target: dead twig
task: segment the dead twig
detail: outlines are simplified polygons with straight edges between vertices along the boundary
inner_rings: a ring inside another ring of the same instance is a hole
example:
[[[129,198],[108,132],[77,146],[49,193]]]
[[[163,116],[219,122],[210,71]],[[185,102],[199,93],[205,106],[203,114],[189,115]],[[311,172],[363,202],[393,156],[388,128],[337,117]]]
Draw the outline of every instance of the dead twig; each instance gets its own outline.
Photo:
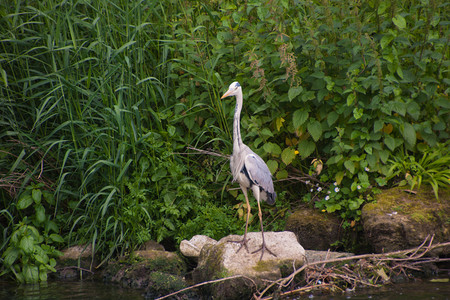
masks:
[[[368,259],[377,262],[378,266],[382,262],[390,261],[395,262],[399,261],[403,262],[410,261],[411,263],[407,266],[411,269],[415,267],[413,263],[422,258],[425,254],[434,249],[450,246],[450,242],[436,244],[432,244],[434,236],[427,236],[422,244],[415,248],[404,250],[395,251],[387,253],[358,255],[314,262],[306,264],[286,277],[273,282],[266,287],[259,294],[257,299],[261,299],[264,294],[277,284],[279,293],[283,287],[287,287],[293,280],[295,276],[304,271],[312,271],[316,272],[316,277],[325,272],[329,272],[327,277],[334,278],[339,277],[345,279],[340,275],[330,273],[331,268],[324,268],[326,264],[346,261],[355,260],[363,260]],[[431,258],[425,260],[421,260],[421,263],[425,263],[447,261],[447,259]],[[371,286],[377,286],[367,281],[355,277],[352,279],[356,282]],[[369,269],[375,269],[374,265],[370,264],[365,267]],[[318,268],[323,269],[322,273],[318,273]],[[322,267],[311,268],[322,264]],[[347,276],[346,280],[353,277]],[[400,258],[397,256],[403,256]],[[406,267],[406,263],[405,265],[402,267]]]
[[[205,150],[200,149],[190,146],[188,146],[187,149],[192,150],[200,153],[197,154],[203,154],[215,156],[224,158],[229,159],[230,157],[230,155],[228,155],[216,152]],[[186,154],[188,154],[187,152]]]
[[[202,282],[188,287],[172,293],[158,298],[154,300],[161,300],[175,295],[186,291],[191,289],[196,288],[201,286],[215,283],[238,278],[243,278],[247,279],[252,282],[252,283],[256,288],[256,283],[250,278],[246,276],[242,275],[236,275],[234,276],[228,277],[210,281]]]

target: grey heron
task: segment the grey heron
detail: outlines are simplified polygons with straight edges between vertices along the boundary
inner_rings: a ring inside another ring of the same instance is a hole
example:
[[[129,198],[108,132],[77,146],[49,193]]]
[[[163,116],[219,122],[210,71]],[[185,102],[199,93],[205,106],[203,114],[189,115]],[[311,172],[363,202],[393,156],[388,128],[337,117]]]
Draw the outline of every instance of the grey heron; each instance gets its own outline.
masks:
[[[252,253],[261,252],[260,261],[262,258],[265,250],[274,256],[276,256],[273,252],[268,249],[265,242],[261,208],[260,204],[260,200],[264,200],[271,205],[275,204],[276,194],[273,185],[272,177],[268,167],[262,158],[254,152],[246,145],[242,141],[240,130],[240,116],[243,104],[243,95],[241,85],[237,82],[233,82],[229,87],[228,91],[220,98],[222,99],[231,96],[236,96],[236,103],[234,115],[233,130],[233,152],[230,160],[230,164],[233,180],[238,182],[246,200],[247,208],[247,214],[245,231],[242,241],[234,241],[241,244],[237,252],[239,252],[243,246],[249,252],[247,244],[248,241],[247,236],[248,224],[251,210],[248,197],[248,189],[252,190],[253,194],[257,201],[258,206],[262,237],[262,244],[260,248]]]

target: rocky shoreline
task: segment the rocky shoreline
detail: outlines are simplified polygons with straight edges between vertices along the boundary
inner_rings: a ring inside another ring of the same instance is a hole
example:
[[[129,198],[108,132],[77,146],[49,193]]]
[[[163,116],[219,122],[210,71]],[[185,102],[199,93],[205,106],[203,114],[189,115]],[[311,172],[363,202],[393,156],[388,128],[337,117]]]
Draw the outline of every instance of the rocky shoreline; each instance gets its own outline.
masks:
[[[98,271],[93,270],[98,263],[92,256],[91,247],[73,247],[65,251],[57,266],[59,279],[76,279],[89,277],[133,288],[145,288],[147,298],[155,299],[185,289],[184,293],[179,293],[171,299],[196,299],[212,296],[216,299],[249,299],[253,296],[276,294],[282,296],[286,293],[319,290],[327,292],[339,292],[363,286],[377,286],[389,283],[402,282],[417,276],[437,276],[441,270],[449,268],[450,252],[450,199],[448,191],[442,193],[439,201],[435,199],[431,190],[423,188],[419,193],[413,193],[397,188],[384,191],[376,197],[376,201],[365,205],[362,210],[362,220],[365,241],[374,254],[358,254],[329,251],[329,246],[340,238],[341,230],[338,221],[332,216],[313,210],[303,209],[293,213],[288,219],[285,232],[266,233],[266,243],[276,256],[266,253],[260,261],[260,253],[252,254],[243,250],[236,253],[238,244],[228,242],[238,237],[232,236],[216,241],[205,236],[195,236],[189,241],[183,241],[180,246],[180,253],[165,251],[161,245],[149,241],[144,248],[120,260],[109,262]],[[249,249],[253,249],[259,241],[260,232],[250,233]]]

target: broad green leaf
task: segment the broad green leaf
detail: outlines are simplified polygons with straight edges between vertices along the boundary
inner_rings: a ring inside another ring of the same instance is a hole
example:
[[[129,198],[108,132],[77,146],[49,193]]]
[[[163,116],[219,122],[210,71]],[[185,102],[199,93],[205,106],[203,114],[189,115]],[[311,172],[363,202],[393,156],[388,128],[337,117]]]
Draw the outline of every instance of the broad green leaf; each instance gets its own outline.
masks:
[[[389,45],[394,38],[391,34],[386,34],[381,38],[380,43],[382,49],[383,49]]]
[[[335,180],[338,186],[339,184],[340,186],[340,184],[342,181],[344,177],[345,173],[346,172],[341,171],[337,173],[336,172]]]
[[[54,234],[50,234],[50,236],[49,236],[52,241],[59,243],[63,243],[64,241],[64,239],[58,234],[52,233]]]
[[[44,222],[46,218],[45,213],[45,209],[43,205],[41,204],[37,205],[36,205],[35,209],[36,215],[35,214],[37,223],[42,223]]]
[[[385,150],[380,150],[379,152],[378,150],[379,156],[380,158],[383,163],[386,163],[388,160],[390,153],[389,155],[389,151]]]
[[[45,230],[48,232],[52,231],[54,232],[58,232],[59,230],[59,228],[57,224],[51,220],[47,220],[45,223]]]
[[[40,271],[39,274],[39,280],[42,282],[46,282],[47,280],[47,271]]]
[[[308,157],[314,152],[315,148],[315,143],[309,140],[301,140],[298,146],[299,155],[300,154],[302,158],[306,158]]]
[[[185,87],[178,87],[175,91],[175,97],[178,98],[184,94],[187,90]]]
[[[409,123],[404,123],[403,126],[403,136],[406,142],[411,145],[414,146],[416,143],[416,132],[413,126]]]
[[[34,249],[34,239],[30,236],[25,236],[20,240],[19,247],[19,248],[23,250],[26,253],[32,253]]]
[[[291,87],[288,92],[288,96],[290,102],[291,101],[299,95],[303,90],[304,89],[300,86],[298,87]]]
[[[354,174],[355,170],[355,166],[354,162],[350,160],[346,160],[344,163],[345,168],[353,174]]]
[[[307,102],[307,101],[315,99],[315,95],[314,91],[308,91],[304,93],[303,93],[301,97],[301,98],[303,102]]]
[[[269,142],[265,144],[264,144],[263,148],[265,152],[270,153],[274,155],[280,155],[282,151],[280,147],[277,144]]]
[[[276,176],[277,180],[286,179],[288,177],[288,173],[287,171],[283,169],[283,170],[278,171],[276,174]]]
[[[35,203],[38,204],[41,202],[42,192],[40,189],[33,189],[32,192],[32,197]]]
[[[396,148],[396,143],[394,138],[389,135],[386,135],[384,141],[385,145],[392,151]]]
[[[378,132],[381,131],[384,126],[384,122],[380,120],[376,120],[374,123],[374,132]]]
[[[356,120],[360,119],[363,115],[364,114],[364,110],[361,108],[356,108],[356,106],[353,110],[353,115]]]
[[[48,256],[44,254],[45,255],[35,254],[33,256],[34,258],[38,263],[45,264],[48,262]]]
[[[378,15],[382,15],[390,5],[390,2],[388,1],[382,1],[378,3],[380,4],[379,5],[377,11]]]
[[[404,17],[400,15],[397,15],[392,18],[393,23],[400,29],[405,29],[406,27],[406,21]]]
[[[276,118],[276,123],[277,131],[280,131],[281,127],[282,127],[284,122],[285,122],[285,119],[281,117],[277,117],[279,118]]]
[[[370,145],[366,145],[364,148],[364,151],[369,154],[372,154],[372,147]]]
[[[347,97],[347,106],[351,106],[355,100],[356,99],[356,95],[354,93],[350,93]]]
[[[282,161],[287,165],[289,165],[295,158],[295,150],[289,147],[287,148],[285,148],[282,153],[281,156]]]
[[[2,256],[4,259],[3,263],[4,263],[6,267],[12,266],[17,259],[19,255],[19,250],[15,247],[9,247],[4,253]]]
[[[268,160],[267,163],[267,165],[272,175],[273,174],[274,174],[278,168],[278,162],[274,160]]]
[[[296,110],[293,114],[293,124],[294,128],[298,128],[305,123],[309,116],[309,113],[306,111],[299,109],[300,110]]]
[[[410,101],[406,106],[407,112],[414,120],[418,120],[420,116],[420,112],[421,113],[419,105],[414,101]]]
[[[51,205],[55,205],[55,200],[52,193],[51,193],[47,191],[43,191],[43,193],[42,194],[47,203]]]
[[[176,132],[176,128],[174,126],[170,125],[168,125],[167,130],[167,131],[169,135],[170,136],[174,136]]]
[[[320,122],[316,120],[310,120],[312,121],[308,123],[307,128],[308,131],[311,135],[314,140],[315,141],[317,142],[321,136],[322,134],[322,128]]]
[[[24,265],[22,273],[25,281],[27,283],[37,283],[39,280],[39,274],[38,267],[34,265],[33,265],[28,264]]]
[[[22,210],[26,208],[32,204],[33,203],[33,199],[29,193],[25,192],[20,195],[17,205],[17,208],[20,210]]]
[[[338,119],[339,118],[339,114],[334,111],[333,111],[329,113],[327,117],[327,124],[330,126],[334,124]]]
[[[259,6],[257,9],[257,13],[258,17],[261,21],[265,21],[267,17],[270,12],[268,8],[265,6]]]

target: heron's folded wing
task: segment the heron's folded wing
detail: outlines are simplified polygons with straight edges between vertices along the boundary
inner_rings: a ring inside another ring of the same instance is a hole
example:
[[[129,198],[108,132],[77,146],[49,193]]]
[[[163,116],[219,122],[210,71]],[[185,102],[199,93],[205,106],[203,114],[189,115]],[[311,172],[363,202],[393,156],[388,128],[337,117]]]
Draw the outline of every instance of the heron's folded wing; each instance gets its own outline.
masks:
[[[255,153],[252,153],[245,156],[245,167],[247,171],[251,181],[263,188],[264,190],[272,193],[274,191],[271,173],[270,172],[265,162]]]

